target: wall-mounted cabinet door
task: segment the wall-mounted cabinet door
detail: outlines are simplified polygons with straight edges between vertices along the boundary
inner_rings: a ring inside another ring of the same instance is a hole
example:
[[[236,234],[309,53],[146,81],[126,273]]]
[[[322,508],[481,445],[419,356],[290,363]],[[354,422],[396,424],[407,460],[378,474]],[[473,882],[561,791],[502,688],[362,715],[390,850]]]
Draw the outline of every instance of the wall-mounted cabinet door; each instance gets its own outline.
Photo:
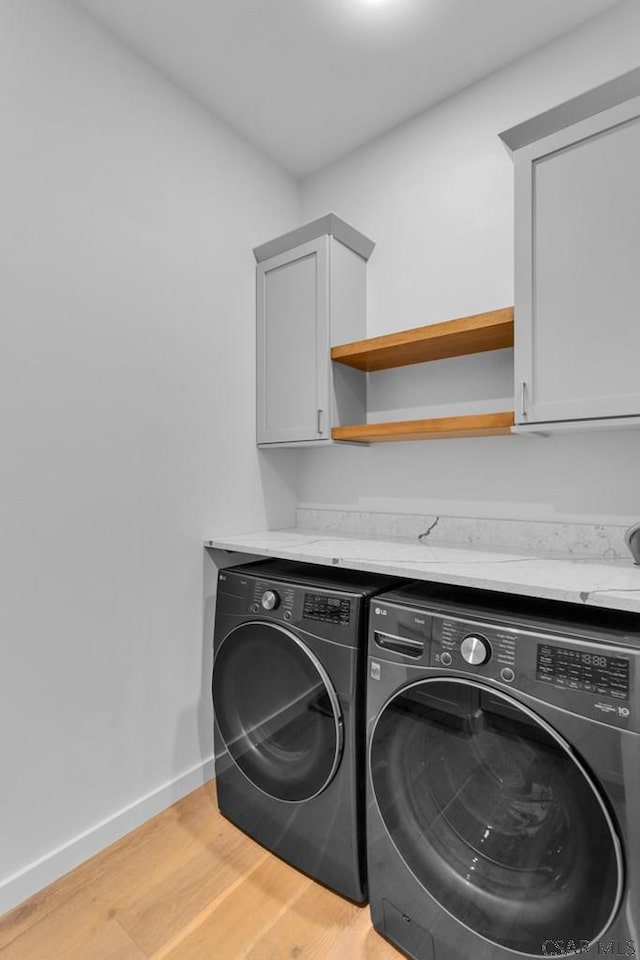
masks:
[[[640,415],[640,100],[640,95],[569,124],[514,151],[516,178],[516,296],[515,347],[518,424],[615,419]],[[584,114],[586,95],[576,101]],[[565,106],[565,119],[571,116],[572,102]],[[530,123],[544,128],[544,116]]]
[[[257,440],[258,444],[308,442],[326,440],[330,435],[329,392],[329,236],[322,236],[259,263],[257,269]]]

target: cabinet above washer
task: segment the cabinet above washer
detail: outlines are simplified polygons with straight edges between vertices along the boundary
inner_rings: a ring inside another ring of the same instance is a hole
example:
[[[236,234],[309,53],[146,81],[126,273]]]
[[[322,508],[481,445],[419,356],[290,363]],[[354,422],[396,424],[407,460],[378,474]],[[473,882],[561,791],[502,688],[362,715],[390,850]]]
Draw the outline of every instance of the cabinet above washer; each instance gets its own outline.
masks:
[[[501,134],[501,138],[512,152],[515,169],[515,378],[517,387],[516,420],[521,429],[573,429],[588,426],[632,426],[640,422],[640,380],[638,376],[640,326],[638,322],[640,242],[640,190],[637,183],[640,166],[640,69],[636,69]]]

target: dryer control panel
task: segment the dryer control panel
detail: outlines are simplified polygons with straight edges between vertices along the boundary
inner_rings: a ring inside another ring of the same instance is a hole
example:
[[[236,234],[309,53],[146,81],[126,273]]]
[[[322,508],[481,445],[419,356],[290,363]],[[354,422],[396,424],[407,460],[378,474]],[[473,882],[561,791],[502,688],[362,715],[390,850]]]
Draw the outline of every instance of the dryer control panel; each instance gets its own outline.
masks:
[[[258,579],[253,584],[249,608],[252,613],[260,613],[264,614],[273,613],[277,618],[281,617],[286,621],[292,619],[296,594],[294,588],[285,584],[276,583],[266,580]]]
[[[349,598],[308,592],[304,592],[303,618],[339,624],[348,624],[351,616],[351,603]]]
[[[227,608],[237,602],[239,615],[251,614],[300,629],[322,629],[322,635],[352,645],[359,641],[355,631],[359,628],[361,601],[359,597],[319,588],[309,589],[302,584],[292,584],[268,578],[243,576],[234,571],[222,571],[219,576],[220,592],[225,594]]]

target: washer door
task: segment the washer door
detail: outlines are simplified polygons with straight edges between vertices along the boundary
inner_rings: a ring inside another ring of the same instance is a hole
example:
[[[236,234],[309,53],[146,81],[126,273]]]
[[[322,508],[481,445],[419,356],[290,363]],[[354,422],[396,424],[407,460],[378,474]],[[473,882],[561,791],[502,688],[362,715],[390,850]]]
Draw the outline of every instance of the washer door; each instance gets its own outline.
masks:
[[[396,694],[383,708],[374,727],[370,747],[370,772],[375,799],[386,828],[401,858],[427,892],[448,912],[475,933],[497,945],[531,956],[547,956],[554,941],[572,941],[584,947],[605,932],[619,905],[622,891],[621,849],[609,813],[591,777],[567,745],[549,725],[511,697],[471,681],[433,679],[415,683]]]
[[[338,767],[342,750],[343,726],[338,698],[327,674],[319,660],[293,633],[277,625],[259,622],[248,622],[237,627],[223,640],[215,659],[213,675],[213,701],[218,728],[231,756],[244,775],[259,789],[273,798],[291,802],[306,801],[318,795],[331,781]]]

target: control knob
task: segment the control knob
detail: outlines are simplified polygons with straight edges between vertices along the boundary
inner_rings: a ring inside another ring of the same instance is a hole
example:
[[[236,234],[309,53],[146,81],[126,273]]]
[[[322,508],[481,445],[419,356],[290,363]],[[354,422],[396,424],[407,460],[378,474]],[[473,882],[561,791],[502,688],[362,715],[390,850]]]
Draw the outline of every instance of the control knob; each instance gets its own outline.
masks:
[[[491,648],[489,643],[485,637],[477,634],[468,634],[463,640],[461,644],[460,651],[463,658],[466,662],[472,665],[480,665],[487,662],[491,656]]]
[[[261,604],[264,609],[269,611],[276,609],[279,604],[280,600],[278,593],[272,590],[268,590],[263,593],[261,600]]]

